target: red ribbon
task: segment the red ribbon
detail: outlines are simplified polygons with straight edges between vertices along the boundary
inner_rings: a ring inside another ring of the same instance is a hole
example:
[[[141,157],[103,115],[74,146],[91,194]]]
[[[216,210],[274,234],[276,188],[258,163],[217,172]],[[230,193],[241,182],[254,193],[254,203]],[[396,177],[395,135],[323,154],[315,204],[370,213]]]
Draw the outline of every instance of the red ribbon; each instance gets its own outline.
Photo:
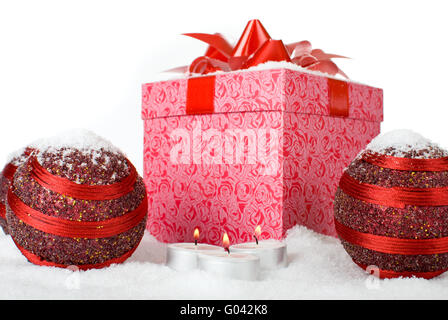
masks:
[[[412,255],[424,255],[443,254],[448,252],[448,237],[429,239],[404,239],[382,236],[359,232],[342,224],[335,219],[335,227],[339,237],[344,240],[352,244],[360,246],[367,249],[389,254]],[[410,277],[415,276],[428,279],[438,276],[448,270],[446,269],[428,272],[398,271],[378,269],[380,278]],[[354,260],[357,265],[366,270],[366,265],[361,264]]]
[[[172,69],[167,71],[180,72],[184,72],[204,74],[217,71],[232,71],[241,69],[245,69],[270,61],[288,61],[310,70],[323,72],[332,75],[340,74],[347,78],[347,75],[330,59],[337,58],[347,58],[339,55],[325,53],[322,49],[312,49],[310,41],[302,41],[284,45],[281,40],[273,40],[269,35],[259,20],[255,19],[249,21],[238,42],[233,48],[221,34],[189,33],[183,34],[204,42],[209,45],[205,55],[194,60],[189,67],[185,66]]]
[[[6,219],[6,208],[4,204],[2,203],[0,203],[0,218],[5,219]]]
[[[448,252],[448,237],[428,239],[405,239],[382,236],[360,232],[346,226],[339,222],[335,218],[335,228],[340,238],[352,244],[364,247],[364,248],[388,254],[413,255],[423,255],[442,254]]]
[[[18,167],[11,163],[8,163],[4,168],[2,172],[2,175],[7,179],[11,181],[12,181],[14,174]],[[0,203],[0,218],[7,220],[6,219],[6,208],[4,204],[2,203]]]
[[[18,167],[11,163],[8,163],[5,167],[2,172],[2,175],[6,178],[11,181],[13,178],[14,174]]]
[[[44,232],[63,237],[96,239],[97,238],[107,238],[127,231],[138,225],[147,214],[147,200],[146,195],[138,207],[134,210],[117,217],[106,220],[89,222],[83,221],[73,221],[47,215],[36,210],[23,203],[10,189],[8,193],[8,204],[17,218],[34,228]]]
[[[147,214],[147,199],[146,194],[140,205],[136,209],[121,216],[102,221],[89,222],[83,221],[73,221],[47,215],[40,212],[30,207],[24,203],[14,194],[11,188],[8,191],[8,203],[17,218],[36,229],[59,236],[75,238],[87,238],[92,239],[109,237],[126,231],[138,225]],[[132,191],[138,175],[133,165],[128,161],[130,172],[128,176],[121,181],[115,184],[94,186],[77,184],[67,179],[53,175],[41,166],[34,155],[28,159],[31,169],[31,175],[39,185],[53,191],[79,199],[92,200],[106,200],[115,199],[125,195]]]
[[[285,46],[281,40],[273,40],[269,35],[259,20],[250,20],[237,44],[233,48],[221,34],[188,33],[184,34],[209,44],[206,54],[194,60],[189,66],[180,67],[169,70],[170,71],[204,75],[216,71],[230,71],[244,69],[270,61],[285,61],[294,63],[306,69],[324,72],[332,75],[339,74],[347,77],[330,59],[335,58],[347,58],[342,56],[326,53],[319,49],[312,49],[310,41],[296,42]],[[186,114],[195,114],[212,113],[214,109],[214,76],[202,78],[188,78]],[[346,82],[334,79],[328,79],[329,107],[329,115],[334,116],[347,117],[349,113],[348,86]]]
[[[347,82],[329,78],[327,81],[328,82],[329,98],[329,114],[332,116],[345,117],[349,117],[349,103],[348,86]]]
[[[404,208],[406,205],[425,206],[448,206],[448,187],[427,188],[394,187],[388,188],[360,182],[350,176],[346,173],[344,173],[341,178],[339,186],[346,194],[363,201],[370,203],[400,208]]]
[[[213,113],[214,109],[215,78],[214,76],[206,76],[202,77],[192,78],[188,80],[188,84],[186,110],[186,114],[194,114]]]
[[[95,269],[99,269],[110,266],[112,264],[116,263],[118,264],[123,262],[127,259],[134,253],[140,242],[140,240],[133,248],[121,256],[119,257],[108,260],[102,263],[94,264],[90,264],[76,265],[81,270]],[[38,256],[27,250],[21,246],[13,239],[17,247],[28,260],[29,261],[34,264],[44,266],[58,267],[63,268],[67,268],[67,265],[59,264],[51,262],[44,260]]]
[[[407,171],[448,171],[448,157],[445,157],[433,159],[419,159],[396,157],[382,154],[367,152],[362,155],[362,160],[371,164],[384,168]]]
[[[65,178],[53,175],[40,165],[36,157],[35,156],[31,156],[28,161],[32,169],[31,173],[31,177],[42,186],[54,192],[66,195],[77,199],[90,200],[108,200],[120,198],[132,191],[138,175],[135,168],[130,161],[126,160],[130,170],[129,175],[121,181],[110,185],[83,185],[75,183]]]

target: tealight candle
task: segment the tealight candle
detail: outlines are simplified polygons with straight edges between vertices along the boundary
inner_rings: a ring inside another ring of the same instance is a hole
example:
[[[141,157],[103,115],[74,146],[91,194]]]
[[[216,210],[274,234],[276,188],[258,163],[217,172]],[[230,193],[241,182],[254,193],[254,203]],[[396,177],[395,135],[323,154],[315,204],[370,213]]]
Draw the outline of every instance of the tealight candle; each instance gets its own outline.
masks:
[[[221,252],[211,251],[206,253],[202,252],[198,254],[198,268],[210,273],[228,278],[243,280],[257,280],[260,266],[260,260],[257,256],[246,254]]]
[[[224,277],[242,280],[256,280],[258,277],[260,263],[259,258],[253,255],[235,253],[231,253],[229,248],[230,240],[226,232],[223,237],[223,246],[225,251],[218,252],[216,251],[212,251],[198,254],[198,265],[199,269]]]
[[[198,253],[203,252],[211,252],[215,251],[217,252],[222,250],[220,247],[206,244],[198,244],[199,231],[196,227],[194,234],[195,242],[193,243],[179,243],[169,244],[167,247],[167,254],[166,265],[173,269],[180,271],[185,271],[195,269],[197,268],[197,257]]]
[[[288,263],[287,260],[287,251],[286,244],[280,241],[276,240],[267,240],[259,241],[258,238],[261,232],[259,225],[255,231],[254,237],[256,241],[255,242],[243,243],[231,246],[230,249],[233,252],[244,254],[250,254],[259,257],[260,261],[260,265],[261,269],[274,269],[284,267],[286,267]]]

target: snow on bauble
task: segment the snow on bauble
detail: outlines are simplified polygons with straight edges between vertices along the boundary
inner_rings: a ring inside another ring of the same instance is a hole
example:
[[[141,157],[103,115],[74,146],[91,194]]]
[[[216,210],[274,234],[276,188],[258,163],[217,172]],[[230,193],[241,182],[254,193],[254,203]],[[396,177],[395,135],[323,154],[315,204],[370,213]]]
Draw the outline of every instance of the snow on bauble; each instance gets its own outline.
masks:
[[[37,264],[61,267],[76,266],[82,269],[100,268],[126,260],[139,244],[145,230],[147,209],[145,184],[125,155],[107,141],[89,131],[75,130],[51,138],[39,140],[32,144],[33,148],[38,149],[40,153],[34,153],[22,164],[17,169],[8,196],[6,215],[9,231],[16,245],[29,261]]]
[[[377,137],[355,158],[345,171],[335,196],[334,209],[336,229],[343,246],[355,263],[364,268],[371,266],[370,270],[379,269],[380,276],[389,278],[403,276],[414,276],[428,278],[434,277],[448,269],[448,245],[443,237],[448,237],[448,205],[444,199],[447,191],[439,188],[448,188],[448,152],[415,132],[404,130],[397,130]],[[426,196],[435,190],[443,195],[432,198]]]

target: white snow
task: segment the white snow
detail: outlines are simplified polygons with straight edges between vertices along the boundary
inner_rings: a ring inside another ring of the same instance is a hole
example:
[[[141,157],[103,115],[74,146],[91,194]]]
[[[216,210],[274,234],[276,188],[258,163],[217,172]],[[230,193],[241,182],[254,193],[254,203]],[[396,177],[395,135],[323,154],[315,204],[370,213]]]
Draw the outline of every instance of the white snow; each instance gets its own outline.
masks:
[[[282,68],[300,72],[312,74],[329,78],[341,80],[343,81],[356,83],[358,83],[350,79],[347,79],[341,76],[333,75],[335,76],[323,72],[310,70],[302,67],[294,63],[285,61],[270,61],[263,63],[247,69],[239,71],[233,71],[235,72],[254,71],[259,70],[263,70],[278,69]]]
[[[283,69],[287,69],[316,75],[339,80],[354,83],[361,84],[363,83],[348,79],[341,76],[335,76],[325,73],[317,71],[309,70],[291,62],[283,61],[269,61],[246,69],[242,69],[226,72],[222,71],[218,71],[210,73],[204,75],[195,73],[191,75],[187,74],[168,72],[163,72],[159,74],[154,75],[151,82],[166,81],[180,79],[184,79],[193,77],[197,77],[217,75],[225,73],[236,73],[263,70]]]
[[[28,262],[15,247],[10,236],[0,235],[0,299],[445,299],[448,295],[448,272],[431,280],[409,278],[379,280],[368,275],[353,263],[336,238],[321,235],[300,226],[296,226],[288,232],[287,239],[289,264],[287,268],[270,271],[264,271],[259,281],[247,281],[223,279],[203,271],[179,272],[164,266],[166,244],[157,242],[150,234],[146,233],[139,247],[132,257],[123,264],[115,265],[105,269],[74,272],[64,269],[36,266]]]
[[[73,129],[61,132],[51,137],[37,140],[31,143],[30,146],[39,150],[42,152],[51,152],[65,148],[75,149],[88,152],[102,150],[122,154],[122,152],[107,140],[97,135],[92,131],[84,129]]]
[[[404,155],[405,153],[413,150],[418,151],[427,149],[431,147],[439,147],[438,145],[432,142],[428,139],[417,133],[413,131],[404,129],[394,130],[380,135],[374,139],[367,145],[366,149],[371,151],[383,154],[387,153],[385,150],[389,148],[394,148],[394,155],[399,157]],[[423,154],[417,157],[421,158],[425,158],[427,155],[423,153]]]
[[[92,131],[84,129],[71,129],[59,133],[53,136],[36,140],[32,142],[28,145],[9,154],[6,163],[13,161],[18,166],[27,159],[21,156],[27,147],[33,148],[42,152],[53,153],[63,148],[72,149],[76,149],[84,153],[92,154],[92,159],[95,163],[95,159],[100,158],[102,151],[108,151],[117,154],[124,154],[124,153],[107,140],[97,135]],[[71,154],[71,150],[64,150],[62,154],[61,165],[62,165],[67,157],[70,158]],[[106,165],[110,160],[106,155]],[[42,162],[40,157],[38,157],[39,161]]]
[[[22,156],[26,148],[27,147],[23,147],[7,155],[6,162],[6,163],[10,163],[11,161],[14,165],[18,166],[22,164],[22,163],[26,161],[27,157]]]

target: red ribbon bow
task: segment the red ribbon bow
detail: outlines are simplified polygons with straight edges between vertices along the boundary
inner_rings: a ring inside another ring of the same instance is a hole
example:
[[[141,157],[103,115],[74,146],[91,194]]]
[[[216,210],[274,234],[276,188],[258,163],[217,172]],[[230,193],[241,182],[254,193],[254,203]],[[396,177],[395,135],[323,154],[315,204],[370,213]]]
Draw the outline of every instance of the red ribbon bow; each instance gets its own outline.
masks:
[[[281,40],[273,40],[269,35],[259,20],[255,19],[249,21],[242,35],[236,45],[232,47],[221,34],[189,33],[183,34],[207,43],[209,47],[204,55],[194,60],[190,65],[167,70],[170,72],[196,73],[205,74],[217,71],[229,71],[245,69],[270,61],[287,61],[298,65],[309,70],[318,71],[333,75],[340,74],[348,79],[346,74],[330,59],[335,58],[348,58],[343,56],[333,54],[329,54],[320,49],[312,49],[310,41],[302,41],[284,45]]]

